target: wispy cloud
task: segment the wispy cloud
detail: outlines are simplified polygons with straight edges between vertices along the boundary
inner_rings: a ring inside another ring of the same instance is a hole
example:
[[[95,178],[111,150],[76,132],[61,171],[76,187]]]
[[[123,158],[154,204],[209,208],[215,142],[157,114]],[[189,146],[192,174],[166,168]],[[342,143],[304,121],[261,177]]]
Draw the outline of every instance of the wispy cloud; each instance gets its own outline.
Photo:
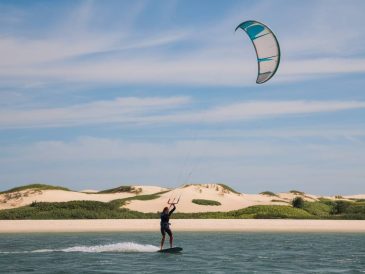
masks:
[[[122,123],[126,124],[135,122],[138,117],[151,114],[172,108],[177,110],[179,106],[187,104],[190,100],[188,97],[152,98],[139,98],[128,97],[124,98],[120,98],[110,101],[99,101],[71,106],[62,108],[50,108],[27,110],[18,110],[0,111],[0,128],[45,127],[67,127],[71,126],[106,123]]]
[[[51,35],[41,38],[2,37],[0,41],[0,55],[2,62],[0,69],[0,76],[9,79],[30,79],[37,81],[94,82],[111,82],[125,84],[139,84],[143,83],[158,84],[216,85],[231,86],[253,85],[256,77],[256,62],[252,46],[244,33],[233,33],[234,21],[240,22],[243,15],[235,11],[229,20],[225,19],[214,23],[214,28],[207,28],[200,26],[192,30],[190,26],[167,26],[158,32],[133,32],[133,25],[129,25],[129,29],[106,29],[102,32],[90,29],[91,17],[95,16],[95,9],[90,2],[84,5],[71,16],[71,24],[65,24]],[[308,5],[315,10],[314,14],[306,5],[303,12],[310,13],[311,20],[295,20],[295,30],[284,21],[275,24],[278,30],[283,56],[283,60],[277,75],[271,82],[275,83],[353,73],[365,73],[365,58],[352,55],[361,52],[362,48],[355,47],[364,39],[360,29],[347,27],[346,20],[351,14],[355,25],[361,25],[363,19],[355,5],[336,5],[331,7],[332,13],[340,16],[335,18],[328,16],[328,5],[312,3]],[[272,13],[278,6],[265,2],[261,2],[250,8],[250,13],[255,15],[259,11]],[[172,50],[162,51],[157,48],[169,45],[178,46],[183,45],[184,50]],[[96,59],[78,58],[101,53],[111,53],[113,57],[107,56]],[[142,4],[128,21],[133,21],[139,16]],[[282,5],[289,11],[293,6]],[[360,39],[354,46],[353,39]],[[152,53],[149,49],[157,47]],[[120,53],[128,50],[128,54]]]
[[[302,142],[304,138],[320,138],[329,141],[345,140],[359,144],[364,143],[365,130],[354,126],[344,126],[340,127],[336,126],[299,126],[295,127],[292,127],[260,129],[239,129],[201,130],[199,132],[199,138],[210,139],[210,138],[219,139],[235,138],[248,139],[258,139],[256,140],[265,139],[281,139],[285,141],[289,140],[298,142]]]
[[[323,112],[331,112],[365,108],[365,102],[361,101],[350,101],[346,102],[338,101],[252,101],[216,106],[211,106],[204,110],[194,110],[191,106],[186,110],[180,108],[182,105],[188,107],[191,99],[187,97],[172,97],[170,98],[119,98],[109,101],[99,101],[66,107],[25,110],[4,110],[0,112],[0,128],[54,127],[65,127],[95,124],[113,123],[134,125],[153,124],[208,123],[234,122],[248,120],[268,118],[273,118],[282,116],[305,115],[313,114]]]
[[[195,113],[188,113],[147,118],[147,120],[158,122],[162,121],[177,122],[188,122],[192,123],[201,122],[206,123],[229,122],[266,118],[271,118],[281,116],[288,116],[306,114],[311,114],[323,112],[330,112],[362,108],[365,108],[365,102],[359,102],[353,101],[351,102],[329,101],[320,102],[322,101],[254,101],[250,102],[243,102],[217,107],[204,111],[199,111]]]

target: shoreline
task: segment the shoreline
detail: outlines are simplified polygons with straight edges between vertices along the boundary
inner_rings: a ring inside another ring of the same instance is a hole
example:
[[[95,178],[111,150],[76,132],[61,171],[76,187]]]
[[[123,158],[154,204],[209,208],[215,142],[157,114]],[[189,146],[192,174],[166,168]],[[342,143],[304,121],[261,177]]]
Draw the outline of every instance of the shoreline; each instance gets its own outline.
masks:
[[[330,233],[334,232],[343,233],[365,233],[365,220],[304,220],[282,219],[171,219],[171,227],[173,231],[200,232],[317,232]],[[86,220],[0,220],[0,233],[55,233],[78,232],[154,232],[159,233],[159,219],[91,219]]]

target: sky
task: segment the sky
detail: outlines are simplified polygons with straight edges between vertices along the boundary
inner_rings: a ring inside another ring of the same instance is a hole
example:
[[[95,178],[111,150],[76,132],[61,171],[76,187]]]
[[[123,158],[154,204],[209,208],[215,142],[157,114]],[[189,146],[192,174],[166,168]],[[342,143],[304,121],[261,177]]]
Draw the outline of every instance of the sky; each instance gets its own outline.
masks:
[[[365,193],[365,31],[365,1],[295,1],[289,0],[267,1],[194,1],[190,0],[128,1],[8,1],[0,0],[0,190],[31,183],[42,183],[65,186],[75,190],[90,189],[105,189],[122,185],[156,185],[174,187],[189,183],[224,183],[245,194],[266,191],[282,192],[295,189],[316,194],[328,195]],[[234,32],[237,25],[246,20],[256,20],[267,24],[277,36],[282,53],[280,66],[275,76],[265,84],[256,85],[257,63],[254,48],[247,35],[241,31]]]

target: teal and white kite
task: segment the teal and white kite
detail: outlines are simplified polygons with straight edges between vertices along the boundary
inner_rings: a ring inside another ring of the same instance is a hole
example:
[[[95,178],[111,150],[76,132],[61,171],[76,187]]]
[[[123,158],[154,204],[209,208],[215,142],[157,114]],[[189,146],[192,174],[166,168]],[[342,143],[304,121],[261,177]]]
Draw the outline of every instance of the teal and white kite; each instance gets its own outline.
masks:
[[[246,21],[238,25],[236,29],[240,28],[246,32],[251,40],[255,48],[258,62],[258,74],[256,82],[257,84],[261,84],[266,82],[273,77],[277,70],[280,62],[280,51],[279,44],[276,37],[272,31],[265,25],[261,23],[256,21],[250,20],[251,21]]]

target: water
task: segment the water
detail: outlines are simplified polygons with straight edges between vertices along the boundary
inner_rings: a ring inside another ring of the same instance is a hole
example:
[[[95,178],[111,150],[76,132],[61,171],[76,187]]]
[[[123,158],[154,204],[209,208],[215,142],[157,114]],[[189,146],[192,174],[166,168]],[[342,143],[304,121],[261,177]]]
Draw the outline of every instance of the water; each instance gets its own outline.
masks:
[[[365,273],[365,234],[325,234],[303,233],[178,233],[175,234],[175,245],[185,248],[182,254],[163,254],[155,252],[158,248],[159,233],[110,233],[56,234],[22,234],[12,235],[0,234],[0,273],[153,273],[326,273]]]

